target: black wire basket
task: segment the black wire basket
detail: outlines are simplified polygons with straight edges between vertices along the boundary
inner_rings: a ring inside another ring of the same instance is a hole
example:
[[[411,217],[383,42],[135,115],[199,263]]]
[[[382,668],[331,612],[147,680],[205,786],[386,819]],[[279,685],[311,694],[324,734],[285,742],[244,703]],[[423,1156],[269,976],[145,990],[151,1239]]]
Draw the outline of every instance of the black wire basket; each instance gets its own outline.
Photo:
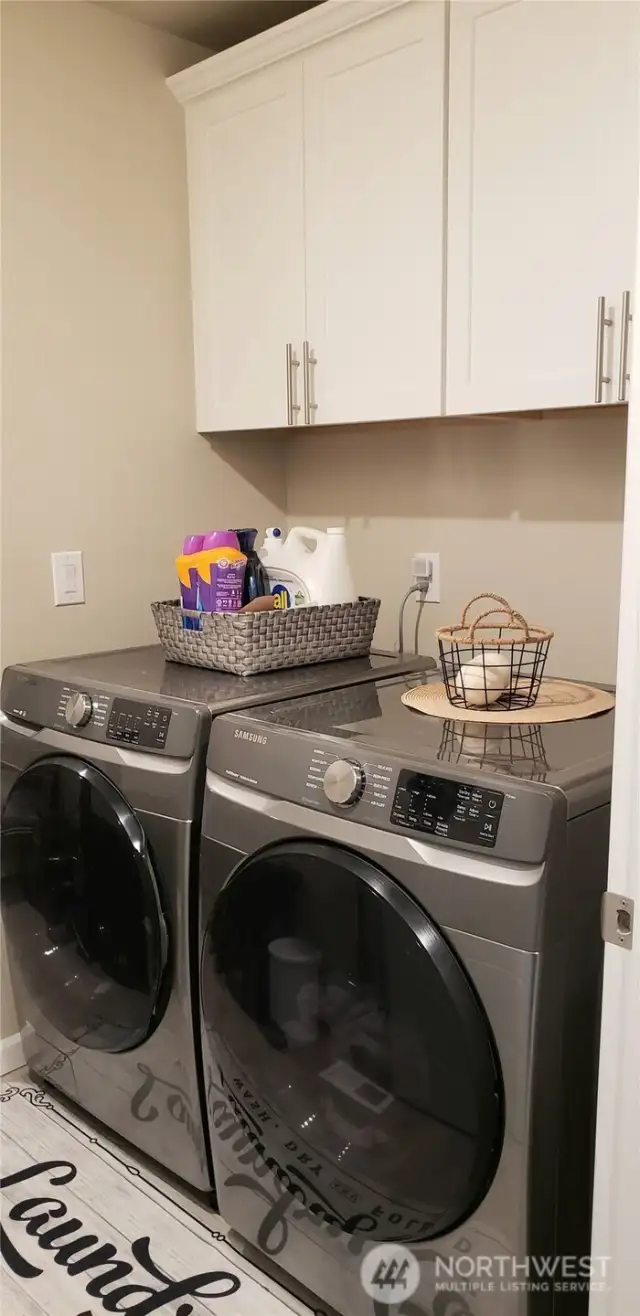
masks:
[[[553,632],[539,626],[533,626],[502,597],[491,593],[474,596],[464,609],[460,623],[438,629],[437,636],[443,677],[448,699],[452,705],[469,709],[490,708],[496,712],[532,707],[537,699]],[[470,621],[470,610],[475,603],[486,599],[498,604]]]

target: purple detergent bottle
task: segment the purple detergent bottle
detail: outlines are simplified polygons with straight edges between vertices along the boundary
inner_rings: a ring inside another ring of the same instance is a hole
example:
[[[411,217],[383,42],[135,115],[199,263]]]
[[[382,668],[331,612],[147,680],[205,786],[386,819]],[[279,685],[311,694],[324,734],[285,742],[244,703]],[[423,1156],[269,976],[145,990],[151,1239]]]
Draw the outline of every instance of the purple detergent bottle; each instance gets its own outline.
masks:
[[[186,609],[195,610],[199,608],[198,587],[198,574],[197,565],[184,562],[184,558],[190,557],[201,552],[205,538],[205,534],[192,534],[185,537],[182,553],[182,560],[178,559],[178,570],[180,585],[182,607]]]
[[[215,530],[206,535],[198,561],[199,588],[202,609],[209,612],[237,612],[242,605],[242,598],[245,570],[247,558],[240,550],[238,538],[233,530]]]

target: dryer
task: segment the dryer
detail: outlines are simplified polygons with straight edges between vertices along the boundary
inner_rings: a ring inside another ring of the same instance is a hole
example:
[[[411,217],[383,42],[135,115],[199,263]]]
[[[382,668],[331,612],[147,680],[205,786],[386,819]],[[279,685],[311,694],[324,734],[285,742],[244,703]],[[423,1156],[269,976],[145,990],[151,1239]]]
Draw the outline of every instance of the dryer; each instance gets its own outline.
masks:
[[[591,1277],[580,1260],[590,1253],[590,1217],[602,948],[599,917],[607,870],[613,715],[562,724],[501,730],[425,717],[401,705],[402,691],[429,678],[428,674],[373,685],[351,696],[319,696],[215,721],[209,749],[200,864],[201,1012],[207,1110],[221,1213],[237,1232],[343,1316],[430,1315],[521,1316],[586,1310]],[[418,1288],[385,1305],[374,1298],[392,1260],[406,1282],[400,1246],[418,1263]]]
[[[377,675],[417,666],[418,660],[383,655],[246,678],[166,664],[159,645],[11,667],[2,681],[2,912],[27,1064],[37,1077],[48,1080],[100,1121],[194,1187],[205,1192],[212,1188],[210,1157],[202,1114],[202,1070],[197,1019],[196,886],[206,749],[213,715],[222,710],[269,702],[291,694],[372,680]]]

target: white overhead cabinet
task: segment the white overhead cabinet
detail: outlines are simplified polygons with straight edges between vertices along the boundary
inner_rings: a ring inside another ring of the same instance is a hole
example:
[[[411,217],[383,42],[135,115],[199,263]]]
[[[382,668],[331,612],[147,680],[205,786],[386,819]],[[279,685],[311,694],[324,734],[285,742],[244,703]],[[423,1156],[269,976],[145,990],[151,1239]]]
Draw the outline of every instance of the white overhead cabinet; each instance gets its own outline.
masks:
[[[169,80],[173,91],[186,103],[198,429],[206,432],[322,423],[383,420],[439,414],[442,406],[443,143],[445,56],[445,0],[349,0],[317,9]]]
[[[446,390],[448,414],[577,406],[626,398],[630,294],[634,281],[637,217],[640,29],[639,6],[631,0],[515,0],[458,0],[450,6],[450,33]]]
[[[303,169],[302,90],[299,62],[287,60],[226,85],[188,106],[187,131],[197,428],[202,431],[248,430],[286,425],[300,386],[292,359],[294,341],[300,351],[305,322],[304,188]]]
[[[307,336],[318,364],[311,368],[318,421],[328,423],[374,421],[438,415],[442,405],[443,176],[443,133],[445,53],[445,5],[418,0],[319,45],[304,59],[304,83]]]
[[[627,399],[633,305],[640,112],[640,0],[410,0],[332,0],[170,79],[171,89],[186,106],[198,429],[223,431],[326,424],[615,403]]]

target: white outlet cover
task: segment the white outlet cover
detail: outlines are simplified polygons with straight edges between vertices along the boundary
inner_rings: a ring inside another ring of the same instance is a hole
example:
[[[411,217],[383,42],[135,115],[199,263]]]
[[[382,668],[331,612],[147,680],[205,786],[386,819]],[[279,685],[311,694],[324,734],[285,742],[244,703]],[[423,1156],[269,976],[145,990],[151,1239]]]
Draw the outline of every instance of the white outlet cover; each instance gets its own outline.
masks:
[[[54,600],[55,606],[59,606],[85,603],[85,597],[82,552],[77,551],[51,553]]]
[[[414,554],[412,558],[412,573],[415,581],[418,576],[431,576],[431,582],[428,592],[425,597],[425,603],[440,603],[441,597],[440,553],[435,551],[422,551]]]

